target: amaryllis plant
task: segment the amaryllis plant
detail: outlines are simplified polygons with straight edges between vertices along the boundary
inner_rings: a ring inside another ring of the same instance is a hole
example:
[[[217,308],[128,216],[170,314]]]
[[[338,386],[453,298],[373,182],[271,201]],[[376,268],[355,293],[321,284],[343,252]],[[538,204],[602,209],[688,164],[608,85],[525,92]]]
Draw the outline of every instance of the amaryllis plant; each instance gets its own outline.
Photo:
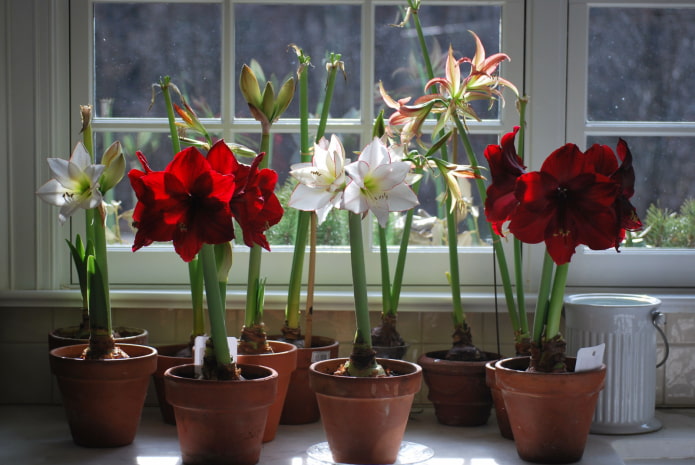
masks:
[[[128,175],[138,200],[133,215],[134,225],[137,229],[133,247],[134,251],[156,242],[172,242],[176,253],[187,263],[199,255],[204,281],[210,325],[210,339],[208,345],[214,349],[205,359],[203,373],[207,379],[235,379],[240,375],[228,349],[223,292],[220,288],[214,244],[227,244],[235,238],[233,221],[237,221],[243,232],[243,242],[250,247],[257,245],[269,248],[263,232],[281,218],[283,210],[273,192],[276,175],[272,170],[258,168],[266,154],[260,153],[250,165],[240,163],[224,141],[220,140],[212,146],[205,157],[196,147],[189,147],[177,153],[164,171],[152,171],[142,153],[136,153],[144,170],[132,169]]]
[[[450,268],[448,275],[452,298],[454,330],[452,347],[446,357],[451,360],[482,360],[482,352],[475,347],[461,302],[458,255],[457,212],[463,201],[455,174],[474,177],[480,198],[484,199],[486,186],[468,135],[467,119],[480,120],[473,106],[473,102],[502,100],[504,87],[518,94],[516,87],[498,74],[500,64],[510,59],[506,54],[500,52],[487,57],[481,40],[471,30],[476,46],[474,58],[455,58],[453,46],[449,48],[444,77],[435,77],[417,13],[420,1],[409,0],[408,16],[414,20],[427,73],[430,79],[424,86],[425,94],[410,103],[411,97],[395,100],[380,86],[381,95],[387,106],[395,110],[388,119],[390,129],[395,127],[402,144],[406,144],[415,139],[422,146],[420,136],[424,123],[431,114],[437,117],[433,133],[433,143],[427,153],[435,149],[441,153],[439,158],[429,157],[429,162],[438,168],[446,182],[446,218]],[[455,153],[449,155],[447,143],[453,137],[460,137],[469,162],[467,169],[451,169],[457,165]],[[503,249],[500,241],[492,241],[505,289],[511,289],[511,281]],[[517,310],[513,295],[507,295],[508,309],[513,321],[526,320]],[[468,75],[462,74],[462,66],[468,67]]]
[[[74,242],[68,242],[79,280],[83,310],[81,329],[84,334],[77,334],[78,338],[89,336],[89,345],[82,357],[91,359],[114,358],[124,358],[128,356],[116,346],[112,327],[106,246],[106,206],[103,196],[123,178],[125,171],[125,161],[120,142],[115,142],[104,152],[100,163],[94,163],[91,122],[92,106],[81,106],[83,142],[77,144],[69,160],[58,158],[48,158],[52,178],[38,189],[37,194],[41,199],[60,208],[58,219],[62,225],[78,210],[84,210],[86,221],[85,241],[78,233]]]
[[[352,353],[342,372],[350,376],[377,376],[383,374],[383,368],[377,364],[371,341],[364,250],[361,221],[371,211],[375,216],[380,226],[385,227],[390,212],[406,211],[418,205],[417,197],[406,181],[412,165],[394,156],[382,139],[375,137],[361,152],[357,160],[347,164],[344,148],[337,137],[333,136],[329,142],[324,140],[315,145],[313,162],[294,165],[289,173],[300,182],[292,195],[289,205],[300,210],[320,212],[320,218],[332,208],[348,210],[350,247],[357,330],[355,336]]]
[[[540,170],[527,172],[514,146],[518,127],[513,132],[506,134],[499,145],[488,146],[485,155],[490,165],[492,184],[488,187],[485,208],[486,215],[496,234],[505,235],[505,226],[516,239],[529,244],[545,243],[546,251],[540,284],[531,343],[531,370],[547,372],[565,372],[565,342],[560,332],[561,313],[569,264],[577,246],[584,245],[595,250],[613,248],[618,249],[627,231],[640,229],[642,225],[630,200],[634,192],[635,173],[632,164],[632,155],[625,141],[620,138],[617,145],[617,158],[611,147],[595,144],[583,153],[575,144],[567,144],[552,152],[543,163]]]

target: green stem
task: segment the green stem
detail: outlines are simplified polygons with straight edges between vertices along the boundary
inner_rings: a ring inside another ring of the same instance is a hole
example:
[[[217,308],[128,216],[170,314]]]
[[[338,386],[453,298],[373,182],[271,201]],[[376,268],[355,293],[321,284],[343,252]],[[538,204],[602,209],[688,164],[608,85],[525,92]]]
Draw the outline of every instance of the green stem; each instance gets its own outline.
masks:
[[[550,255],[546,251],[543,263],[535,312],[534,315],[534,323],[532,339],[539,348],[545,327],[548,309],[548,300],[550,293],[553,271],[554,267],[554,263]]]
[[[285,312],[285,321],[288,328],[299,329],[300,313],[300,299],[302,280],[302,275],[305,257],[305,253],[308,240],[307,235],[311,213],[306,211],[299,211],[297,217],[297,227],[290,276],[287,304]],[[302,70],[299,76],[300,141],[300,162],[311,162],[312,157],[309,139],[308,116],[308,63]]]
[[[363,238],[362,236],[361,215],[348,211],[351,263],[356,321],[357,328],[354,342],[355,346],[371,348],[371,331],[368,302]]]
[[[390,296],[390,301],[392,309],[389,313],[395,315],[397,312],[402,286],[408,247],[410,238],[410,232],[412,228],[414,209],[409,209],[406,214],[402,237],[400,243]],[[417,196],[421,184],[418,182],[412,186],[413,191]],[[420,166],[414,170],[416,174],[422,174],[423,170]]]
[[[262,247],[255,243],[251,248],[249,255],[247,290],[244,325],[247,327],[251,327],[262,322],[262,309],[259,308],[258,289],[260,277]],[[261,137],[260,152],[267,153],[257,168],[260,170],[268,167],[268,153],[270,142],[270,131],[268,127],[268,130],[264,130]]]
[[[526,310],[523,274],[523,268],[522,243],[516,236],[513,241],[514,247],[514,267],[517,297],[516,307],[518,312],[519,326],[514,328],[516,333],[517,342],[520,342],[529,335],[528,319],[526,315]],[[517,154],[523,162],[525,158],[525,142],[526,122],[525,117],[528,100],[526,97],[518,98],[519,122],[520,128],[518,134]]]
[[[515,303],[510,276],[509,268],[506,260],[506,256],[500,239],[492,230],[491,224],[488,221],[488,228],[492,238],[492,246],[495,252],[502,281],[508,311],[512,324],[515,329],[520,327],[520,318]],[[480,175],[480,169],[468,135],[458,115],[454,113],[453,118],[462,140],[471,167],[477,175]],[[486,197],[486,187],[483,179],[479,177],[475,181],[481,201],[484,204]],[[517,283],[517,286],[522,286],[524,283]]]
[[[232,362],[227,341],[227,335],[225,317],[225,312],[221,305],[220,289],[218,282],[216,263],[213,245],[209,244],[204,244],[199,253],[204,279],[205,290],[207,298],[208,313],[210,322],[210,335],[213,342],[215,356],[218,366],[228,365]]]
[[[382,315],[395,315],[397,311],[391,300],[391,288],[388,254],[387,238],[386,229],[378,225],[377,227],[378,231],[380,255],[381,282],[382,294]]]
[[[557,265],[550,298],[547,318],[546,331],[546,339],[551,339],[560,333],[561,316],[569,267],[569,262],[562,265]]]
[[[175,122],[175,116],[171,96],[168,85],[161,85],[161,88],[165,102],[171,140],[174,153],[177,153],[181,151],[181,147]]]
[[[90,286],[90,326],[93,330],[104,330],[106,334],[110,335],[112,331],[110,299],[109,288],[105,227],[97,209],[91,209],[95,212],[92,222],[87,227],[93,230],[95,242],[94,243],[94,260],[96,267],[96,272]]]

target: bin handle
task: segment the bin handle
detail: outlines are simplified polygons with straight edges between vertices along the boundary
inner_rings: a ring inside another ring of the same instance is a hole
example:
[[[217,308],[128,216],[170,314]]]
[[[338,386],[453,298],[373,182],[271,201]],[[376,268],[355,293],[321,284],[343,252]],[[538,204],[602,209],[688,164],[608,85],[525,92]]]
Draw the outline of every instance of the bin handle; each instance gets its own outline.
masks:
[[[665,349],[664,355],[662,360],[656,365],[657,368],[661,367],[666,361],[669,355],[670,350],[668,341],[666,336],[663,330],[659,325],[659,323],[665,322],[665,315],[657,309],[651,310],[652,323],[655,328],[662,338],[664,343]]]

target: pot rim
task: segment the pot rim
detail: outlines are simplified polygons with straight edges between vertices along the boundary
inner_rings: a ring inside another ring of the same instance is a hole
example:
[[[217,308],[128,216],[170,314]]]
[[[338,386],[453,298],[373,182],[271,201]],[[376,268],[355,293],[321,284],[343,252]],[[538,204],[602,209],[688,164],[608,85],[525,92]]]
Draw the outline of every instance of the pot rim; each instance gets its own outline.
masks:
[[[220,382],[220,380],[208,380],[188,377],[179,375],[174,373],[175,371],[184,370],[194,370],[195,365],[187,362],[186,364],[178,365],[168,368],[164,373],[165,378],[175,379],[177,382],[204,383],[210,383],[215,384]],[[267,371],[267,375],[260,378],[237,380],[226,380],[225,383],[239,383],[263,381],[273,378],[278,378],[278,372],[274,369],[263,365],[253,364],[236,364],[242,371],[242,375],[244,368],[250,367],[255,368],[257,367]]]
[[[510,368],[503,365],[512,361],[518,361],[524,359],[530,359],[530,356],[519,356],[515,357],[510,357],[501,359],[494,363],[494,369],[514,373],[521,373],[525,375],[546,376],[563,376],[568,375],[583,376],[588,376],[597,372],[604,371],[607,369],[607,365],[604,363],[597,369],[579,372],[571,371],[563,373],[528,372],[518,369]],[[567,360],[576,361],[576,357],[566,357]]]
[[[101,362],[116,363],[156,356],[157,352],[156,348],[148,345],[120,343],[117,343],[116,346],[128,353],[128,348],[144,348],[149,349],[147,352],[141,355],[132,355],[128,354],[130,358],[114,359],[88,360],[84,360],[76,356],[62,355],[58,353],[64,351],[82,353],[82,351],[90,345],[88,344],[76,344],[54,348],[49,353],[51,357],[61,360],[77,360],[88,363]]]

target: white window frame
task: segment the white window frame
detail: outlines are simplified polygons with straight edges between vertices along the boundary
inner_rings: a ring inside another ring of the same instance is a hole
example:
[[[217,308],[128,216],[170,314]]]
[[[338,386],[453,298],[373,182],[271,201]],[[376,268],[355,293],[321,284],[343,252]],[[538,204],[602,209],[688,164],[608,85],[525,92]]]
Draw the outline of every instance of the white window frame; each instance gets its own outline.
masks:
[[[187,283],[187,269],[178,256],[168,248],[149,247],[134,254],[128,248],[109,252],[110,280],[114,285],[131,286],[142,284],[136,280],[141,276],[156,277],[156,284],[175,284],[182,285]],[[371,103],[374,80],[370,61],[374,59],[372,51],[375,5],[403,6],[404,1],[381,1],[347,0],[339,3],[363,5],[362,18],[363,35],[361,76],[355,77],[363,82],[360,105],[362,112],[360,120],[329,121],[327,131],[360,133],[365,144],[370,136],[374,116]],[[93,37],[91,16],[92,6],[102,0],[73,0],[72,23],[90,26],[73,29],[72,44],[72,108],[78,108],[80,102],[89,101],[92,91],[90,75],[84,71],[92,68],[92,43]],[[446,248],[423,248],[411,247],[404,281],[407,288],[412,290],[445,288],[448,263]],[[511,56],[523,57],[523,20],[523,0],[511,0],[490,2],[443,0],[436,4],[478,4],[502,6],[503,50]],[[345,247],[321,248],[317,258],[318,288],[328,290],[351,290],[349,267],[349,249]],[[461,249],[462,283],[473,286],[486,286],[492,273],[491,248]],[[268,290],[286,287],[292,256],[292,247],[274,246],[272,252],[264,255],[262,273],[268,277]],[[219,131],[227,138],[234,132],[259,133],[259,124],[251,118],[234,118],[232,90],[225,85],[222,96],[222,125],[208,126]],[[116,126],[96,117],[92,123],[95,130],[107,127],[113,131],[143,130],[143,125],[156,131],[166,132],[168,127],[165,119],[119,120]],[[501,134],[518,122],[512,101],[502,109],[501,120],[474,124],[476,131],[483,133]],[[229,276],[232,288],[245,283],[247,247],[238,246],[234,249],[235,263]],[[368,282],[376,287],[379,282],[378,250],[367,252]],[[299,132],[298,119],[282,118],[272,126],[275,133]],[[505,74],[516,83],[522,80],[523,61],[519,59],[504,65]],[[233,4],[249,1],[221,0],[223,15],[231,25],[233,21]],[[222,66],[222,82],[238,82],[238,71],[227,66]],[[233,64],[230,47],[232,32],[224,31],[224,53]],[[266,3],[326,4],[318,1],[291,2],[280,0]],[[369,237],[369,221],[363,221],[365,237]],[[477,263],[474,267],[470,266],[471,261]]]
[[[74,287],[69,256],[63,240],[71,235],[69,226],[58,226],[56,209],[39,201],[33,193],[49,177],[46,156],[67,156],[79,138],[77,105],[85,102],[79,92],[85,89],[84,65],[70,59],[72,46],[91,40],[89,34],[69,30],[76,20],[90,23],[88,10],[91,0],[53,0],[46,5],[43,0],[8,0],[0,9],[0,24],[7,26],[0,37],[0,62],[6,65],[0,73],[0,97],[9,104],[0,114],[0,143],[7,155],[0,157],[0,180],[5,187],[0,204],[0,240],[6,247],[0,250],[0,289],[20,294],[24,291],[46,290],[52,300],[54,290]],[[580,144],[595,127],[585,125],[584,97],[575,94],[586,90],[586,72],[576,71],[586,60],[586,12],[589,5],[667,5],[653,1],[510,0],[497,2],[504,5],[502,21],[506,32],[501,48],[513,58],[504,72],[532,97],[528,115],[527,165],[536,170],[546,155],[569,140]],[[633,250],[594,252],[581,249],[577,253],[570,268],[569,292],[583,290],[614,290],[684,294],[693,293],[694,250]],[[174,252],[155,250],[115,253],[109,257],[112,274],[118,269],[133,272],[133,278],[112,283],[116,302],[124,305],[155,306],[187,306],[185,267]],[[444,253],[438,261],[412,248],[407,267],[406,285],[401,302],[404,309],[448,309],[450,300],[446,286],[437,279],[446,267]],[[489,248],[461,249],[462,291],[465,303],[482,303],[474,311],[486,311],[492,301],[492,258]],[[319,258],[320,293],[325,308],[350,308],[351,288],[345,250],[323,255]],[[525,284],[530,297],[536,287],[543,249],[538,246],[526,247]],[[287,273],[291,253],[275,250],[264,258],[264,271]],[[268,307],[284,308],[285,280],[272,274]],[[246,268],[239,251],[231,280],[242,283]],[[368,263],[372,285],[378,283],[376,254],[371,253]],[[516,122],[514,116],[503,119],[503,132]],[[366,2],[373,4],[403,5],[403,0]],[[668,5],[691,6],[690,0],[671,0]],[[159,276],[161,287],[150,284],[146,276]],[[24,305],[24,296],[4,301]],[[235,283],[234,290],[242,301],[243,289]],[[693,125],[680,126],[692,135]],[[223,0],[229,14],[230,0]],[[358,3],[363,0],[345,0],[345,3]],[[365,28],[371,15],[365,14]],[[133,261],[138,257],[148,257],[140,262]],[[376,297],[370,303],[379,307]],[[500,128],[488,128],[496,134]]]

